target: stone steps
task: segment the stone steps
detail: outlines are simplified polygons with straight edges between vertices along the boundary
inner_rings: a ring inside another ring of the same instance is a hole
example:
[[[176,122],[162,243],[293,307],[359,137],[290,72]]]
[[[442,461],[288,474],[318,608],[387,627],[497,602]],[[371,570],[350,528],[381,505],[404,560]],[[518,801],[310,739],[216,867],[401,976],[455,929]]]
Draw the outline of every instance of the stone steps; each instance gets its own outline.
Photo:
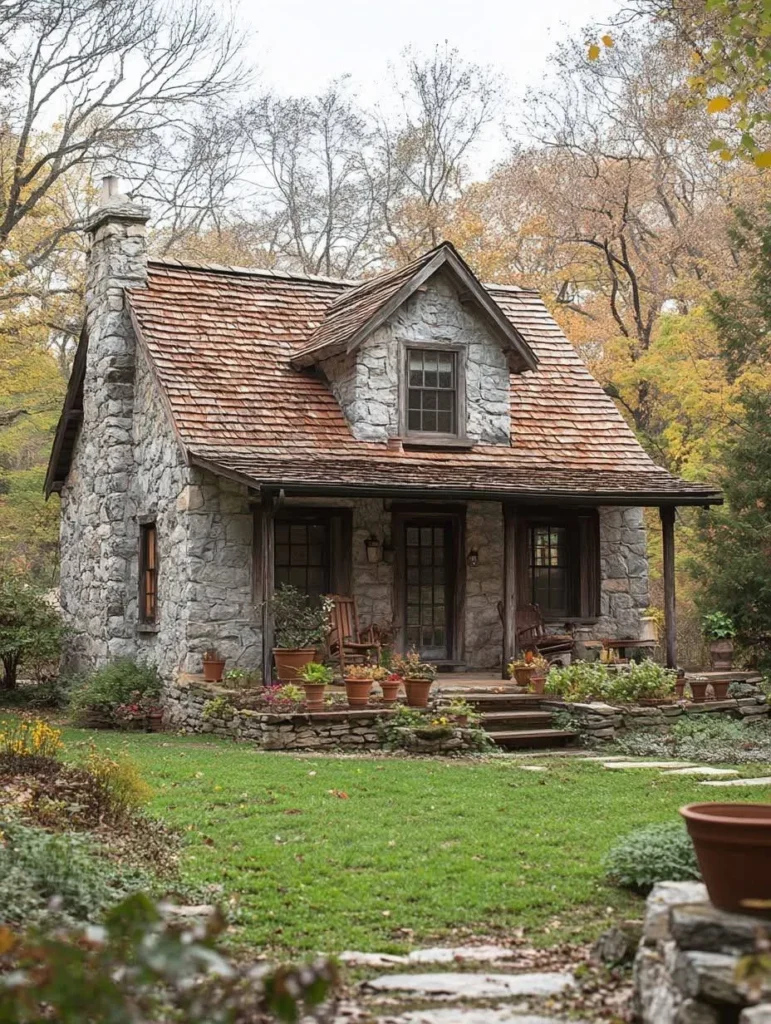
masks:
[[[497,726],[505,727],[507,723],[516,728],[524,728],[539,726],[550,726],[553,717],[550,712],[538,711],[501,710],[501,711],[481,712],[481,725],[489,732],[493,732]]]
[[[575,740],[577,734],[569,730],[549,729],[527,729],[508,731],[499,731],[489,732],[490,737],[497,745],[507,749],[540,748],[562,747]]]
[[[474,707],[481,716],[481,725],[496,745],[508,749],[563,747],[577,738],[577,732],[552,728],[553,713],[540,707],[543,697],[535,694],[499,693],[481,693],[470,690],[454,695],[461,697]]]

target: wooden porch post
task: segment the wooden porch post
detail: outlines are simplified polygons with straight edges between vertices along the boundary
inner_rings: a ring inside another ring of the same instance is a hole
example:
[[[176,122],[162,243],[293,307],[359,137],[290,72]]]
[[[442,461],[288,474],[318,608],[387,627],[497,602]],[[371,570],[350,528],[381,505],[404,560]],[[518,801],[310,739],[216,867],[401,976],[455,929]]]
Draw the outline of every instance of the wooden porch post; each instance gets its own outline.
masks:
[[[508,501],[503,503],[504,549],[503,582],[503,653],[502,678],[506,678],[506,667],[511,660],[516,657],[517,649],[516,615],[517,595],[516,537],[517,529],[517,507]]]
[[[273,618],[270,606],[274,591],[274,520],[275,502],[272,494],[263,494],[259,514],[259,534],[258,593],[261,604],[262,650],[262,678],[265,685],[269,684],[272,680]]]
[[[662,525],[665,630],[666,664],[668,668],[677,668],[676,623],[675,557],[675,541],[674,536],[675,508],[671,506],[661,506],[659,511]]]

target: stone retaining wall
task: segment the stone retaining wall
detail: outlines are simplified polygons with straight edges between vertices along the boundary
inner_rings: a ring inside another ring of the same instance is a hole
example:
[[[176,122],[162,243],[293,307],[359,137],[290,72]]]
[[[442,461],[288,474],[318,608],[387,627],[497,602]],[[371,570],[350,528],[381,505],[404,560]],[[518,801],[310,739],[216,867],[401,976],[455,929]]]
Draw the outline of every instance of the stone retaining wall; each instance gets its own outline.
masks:
[[[265,750],[383,749],[384,743],[378,727],[394,715],[391,709],[375,708],[358,711],[343,708],[316,713],[275,713],[236,707],[215,717],[204,717],[204,709],[209,702],[218,697],[224,697],[235,702],[244,698],[243,692],[197,682],[179,681],[166,688],[164,695],[164,721],[171,727],[184,733],[204,733],[251,742]],[[478,751],[479,729],[443,729],[439,737],[430,739],[413,735],[410,729],[400,730],[403,748],[415,753],[450,753]]]
[[[589,741],[612,741],[628,731],[642,729],[661,732],[669,731],[674,723],[680,719],[708,714],[727,715],[732,718],[750,722],[769,715],[768,698],[762,693],[747,697],[705,702],[700,704],[675,704],[655,706],[614,706],[598,702],[584,704],[545,699],[540,703],[543,710],[570,712],[581,736]]]
[[[656,885],[647,900],[643,934],[634,963],[635,1006],[636,1018],[644,1024],[737,1024],[771,1024],[771,991],[765,986],[762,1000],[752,1008],[746,990],[736,982],[735,973],[740,956],[756,951],[759,920],[755,917],[718,911],[707,899],[705,886],[694,882],[666,882]],[[771,921],[765,921],[766,930],[771,928]]]

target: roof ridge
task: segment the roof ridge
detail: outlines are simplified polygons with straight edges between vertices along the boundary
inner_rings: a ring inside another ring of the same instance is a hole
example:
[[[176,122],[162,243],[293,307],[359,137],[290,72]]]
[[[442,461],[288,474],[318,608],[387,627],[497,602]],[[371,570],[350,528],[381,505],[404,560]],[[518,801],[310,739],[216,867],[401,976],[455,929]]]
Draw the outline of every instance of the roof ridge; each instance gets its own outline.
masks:
[[[196,271],[202,271],[243,276],[271,278],[282,280],[289,280],[306,281],[339,285],[349,288],[366,283],[359,279],[352,279],[340,278],[287,271],[272,270],[267,268],[250,267],[184,260],[150,257],[148,261],[148,266],[157,266]]]

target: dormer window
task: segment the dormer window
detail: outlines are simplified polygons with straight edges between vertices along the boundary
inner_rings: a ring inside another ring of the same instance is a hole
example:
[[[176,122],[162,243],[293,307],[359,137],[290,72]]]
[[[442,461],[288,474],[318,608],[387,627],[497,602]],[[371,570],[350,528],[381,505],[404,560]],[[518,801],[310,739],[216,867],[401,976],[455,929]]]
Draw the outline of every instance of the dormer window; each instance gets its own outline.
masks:
[[[408,435],[435,435],[439,437],[456,437],[462,432],[459,428],[460,413],[459,388],[459,351],[439,348],[408,348],[406,354],[407,399],[406,426]]]

